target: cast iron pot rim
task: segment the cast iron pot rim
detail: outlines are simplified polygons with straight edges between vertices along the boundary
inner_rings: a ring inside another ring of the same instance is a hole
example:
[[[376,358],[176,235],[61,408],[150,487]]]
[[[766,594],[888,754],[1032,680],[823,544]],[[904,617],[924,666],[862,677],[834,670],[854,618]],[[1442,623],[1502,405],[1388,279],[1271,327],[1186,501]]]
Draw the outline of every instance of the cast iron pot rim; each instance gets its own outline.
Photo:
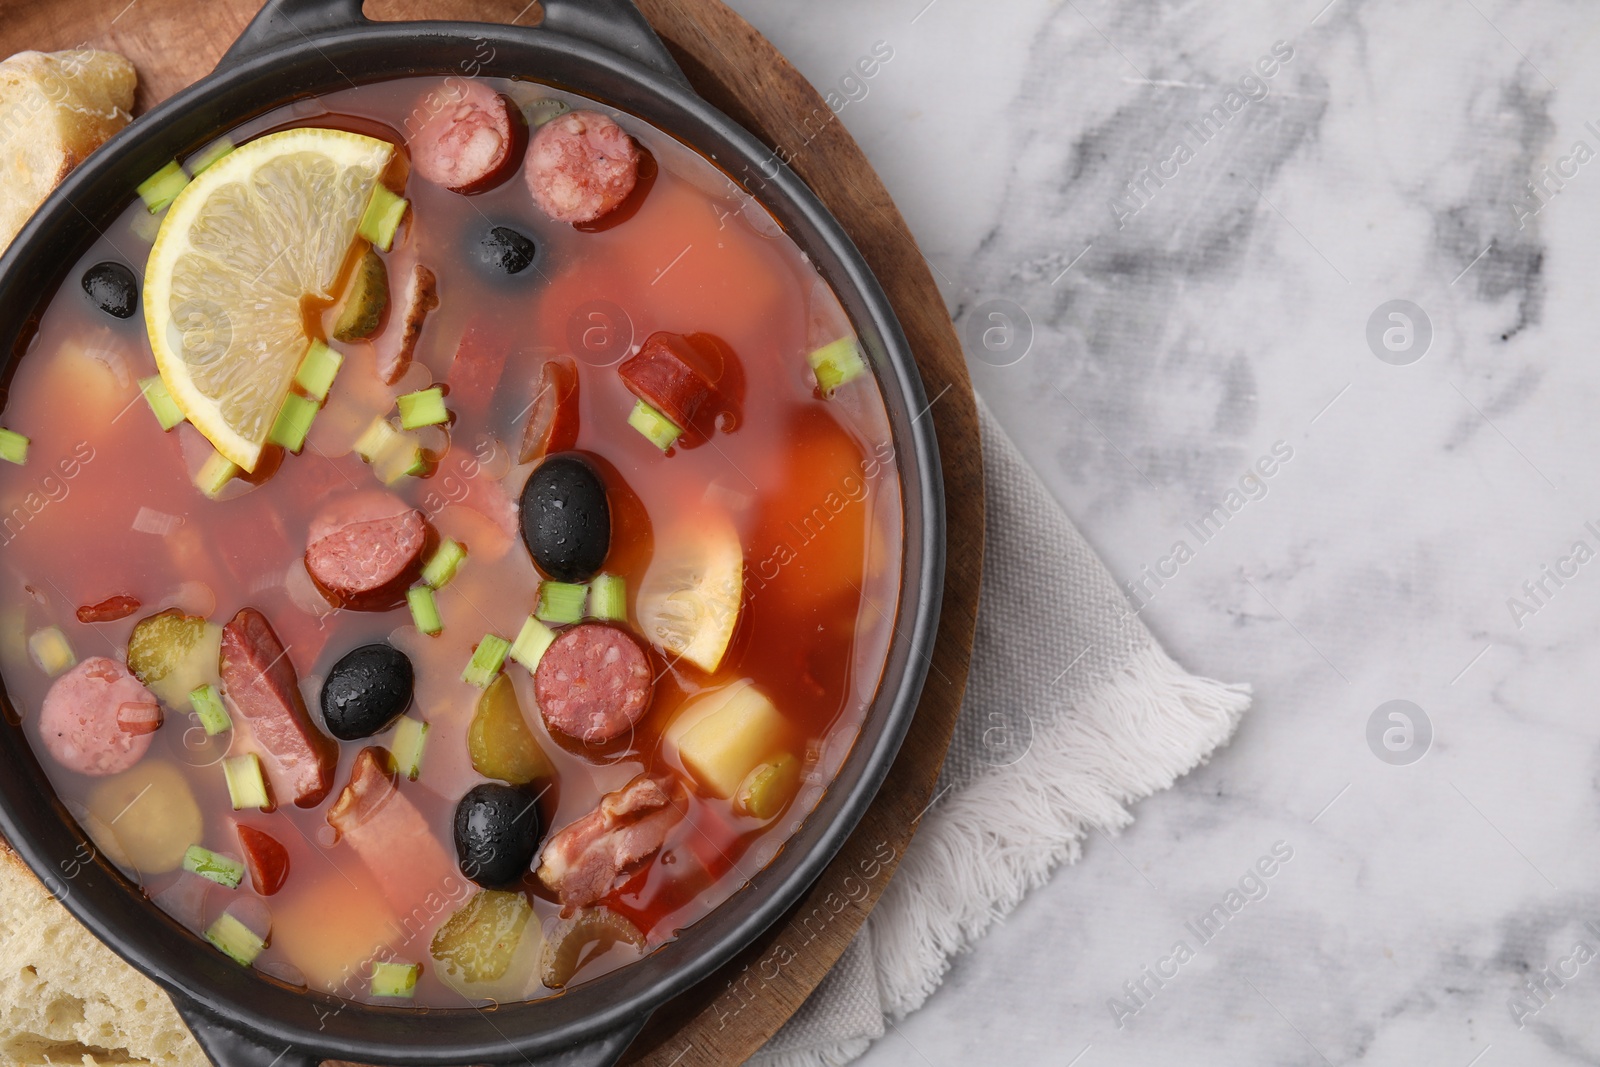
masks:
[[[751,894],[764,895],[730,931],[696,949],[689,960],[662,975],[650,988],[558,1027],[484,1044],[410,1050],[412,1063],[445,1063],[504,1055],[508,1044],[520,1048],[583,1040],[638,1023],[643,1015],[707,977],[745,947],[796,902],[837,853],[875,795],[909,726],[927,669],[943,584],[943,504],[930,419],[910,423],[908,441],[897,432],[897,455],[909,442],[916,457],[916,478],[901,477],[905,542],[895,639],[870,713],[883,718],[882,730],[853,780],[844,780],[855,750],[806,821],[813,824],[833,793],[844,790],[834,822],[819,828],[802,859],[773,887],[761,885],[794,841],[716,910],[731,909]],[[852,290],[867,307],[887,358],[875,361],[880,382],[917,411],[926,403],[919,375],[892,308],[852,243],[815,197],[784,165],[765,169],[774,154],[687,88],[631,62],[624,74],[664,108],[676,107],[690,122],[735,149],[734,159],[762,166],[763,189],[751,193],[764,203],[785,203],[810,226],[838,260],[843,274],[828,279],[840,291]],[[18,278],[18,260],[36,259],[52,231],[84,224],[69,215],[75,197],[107,172],[124,171],[139,149],[159,140],[188,111],[230,86],[267,83],[275,66],[301,47],[292,41],[217,72],[165,101],[86,161],[53,195],[0,260],[0,292],[37,287]],[[375,1034],[359,1040],[334,1039],[300,1024],[261,1014],[256,1005],[223,998],[197,981],[192,962],[126,944],[127,935],[102,914],[106,910],[92,894],[68,894],[65,903],[105,944],[192,1006],[261,1035],[300,1041],[334,1056],[395,1059],[395,1049]],[[552,51],[582,67],[616,71],[616,54],[567,35],[488,24],[436,22],[432,23],[367,23],[315,37],[314,47],[335,54],[388,51],[387,73],[361,78],[362,83],[451,70],[430,62],[407,66],[394,50],[422,42],[455,44],[486,40],[510,48]],[[52,859],[8,804],[0,805],[0,824],[18,852],[37,871],[51,871]],[[376,1007],[327,998],[374,1030],[395,1013],[413,1014],[413,1009]],[[504,1006],[496,1015],[510,1024],[519,1013],[536,1011],[546,1000]],[[490,61],[483,73],[529,78],[526,68],[509,69]],[[914,481],[923,516],[914,534],[909,504]],[[430,1010],[432,1019],[475,1015],[470,1007]],[[903,638],[904,668],[896,678],[889,673]],[[273,96],[256,114],[306,94]],[[217,124],[220,131],[249,117],[236,113]],[[695,147],[653,114],[648,121]],[[601,94],[569,81],[558,83],[599,99]],[[920,547],[920,574],[905,572]],[[294,990],[296,998],[313,999],[327,995]],[[609,975],[584,985],[598,987]]]

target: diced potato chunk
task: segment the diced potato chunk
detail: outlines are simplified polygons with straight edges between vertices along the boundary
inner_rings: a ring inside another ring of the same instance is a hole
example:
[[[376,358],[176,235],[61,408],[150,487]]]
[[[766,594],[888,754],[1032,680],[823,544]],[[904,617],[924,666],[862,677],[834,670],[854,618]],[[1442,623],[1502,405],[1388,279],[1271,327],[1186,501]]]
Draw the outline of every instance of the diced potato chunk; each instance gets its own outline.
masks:
[[[782,747],[787,731],[787,722],[770,700],[753,683],[741,682],[708,698],[709,707],[690,707],[680,714],[681,732],[669,727],[667,740],[675,743],[684,766],[705,791],[722,799],[732,798],[748,774]]]
[[[101,846],[112,856],[146,877],[179,868],[189,845],[203,838],[203,816],[183,773],[171,763],[148,760],[95,786],[88,799],[88,810],[98,825],[114,838],[115,848]]]

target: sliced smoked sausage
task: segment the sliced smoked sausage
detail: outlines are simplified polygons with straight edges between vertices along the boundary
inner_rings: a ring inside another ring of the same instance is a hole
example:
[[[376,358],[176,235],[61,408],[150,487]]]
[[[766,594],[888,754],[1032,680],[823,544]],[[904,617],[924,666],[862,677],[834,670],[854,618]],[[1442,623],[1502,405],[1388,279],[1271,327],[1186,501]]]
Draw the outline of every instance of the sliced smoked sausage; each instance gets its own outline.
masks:
[[[653,692],[653,681],[648,659],[636,639],[617,627],[590,622],[564,631],[550,646],[540,660],[535,675],[536,700],[549,727],[589,743],[599,744],[618,736],[635,724],[648,710]]]
[[[423,110],[439,107],[408,140],[413,168],[427,180],[456,192],[473,193],[487,189],[505,178],[514,169],[521,119],[504,97],[482,82],[453,78],[445,88],[428,96],[420,106]]]
[[[689,338],[665,332],[657,332],[647,338],[637,353],[619,366],[618,373],[628,390],[668,417],[681,429],[688,429],[702,406],[715,390],[708,376],[696,365],[701,359]]]
[[[542,125],[530,139],[526,157],[526,180],[533,199],[548,216],[557,222],[584,223],[595,221],[621,204],[633,190],[638,178],[641,151],[631,137],[613,120],[595,111],[579,110],[562,115]]]
[[[305,560],[307,571],[329,600],[338,606],[360,610],[387,610],[403,602],[406,588],[419,575],[429,533],[421,512],[391,494],[373,490],[344,495],[323,509],[311,523]]]
[[[152,743],[152,731],[131,729],[119,722],[119,716],[134,725],[143,717],[136,714],[120,715],[123,705],[158,708],[157,698],[121,663],[105,657],[93,657],[83,661],[54,681],[43,702],[39,726],[41,738],[48,752],[60,765],[79,773],[96,776],[112,775],[128,769],[142,758]]]
[[[250,727],[265,756],[264,762],[276,798],[290,797],[298,807],[315,807],[330,791],[338,758],[338,745],[314,726],[301,693],[296,672],[284,648],[265,616],[253,608],[244,608],[224,628],[221,642],[219,670],[228,698]]]

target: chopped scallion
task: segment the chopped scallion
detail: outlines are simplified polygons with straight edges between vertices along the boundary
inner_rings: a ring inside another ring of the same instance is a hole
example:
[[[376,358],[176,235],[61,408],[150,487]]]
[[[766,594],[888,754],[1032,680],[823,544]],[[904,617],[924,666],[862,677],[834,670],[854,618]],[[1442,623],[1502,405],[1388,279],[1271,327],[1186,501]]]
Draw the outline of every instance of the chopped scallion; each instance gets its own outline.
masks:
[[[183,870],[199,875],[230,889],[236,889],[240,884],[246,869],[242,862],[214,852],[196,844],[189,846],[184,855],[182,864]]]
[[[209,498],[215,498],[232,478],[239,473],[239,468],[219,452],[214,454],[205,462],[195,476],[195,485]]]
[[[432,587],[425,584],[408,589],[407,600],[414,622],[419,632],[432,636],[442,632],[442,621],[439,614]]]
[[[188,170],[191,177],[196,177],[205,170],[232,152],[235,146],[228,137],[221,137],[207,145],[188,159]]]
[[[249,966],[265,947],[265,941],[231,913],[224,912],[207,930],[205,936],[210,943],[241,965]]]
[[[581,619],[588,589],[587,585],[547,581],[541,581],[535,615],[541,621],[558,625],[573,623]]]
[[[681,434],[682,430],[663,414],[642,400],[638,400],[628,417],[628,424],[639,432],[664,452],[670,448]]]
[[[530,616],[523,625],[509,652],[509,657],[522,665],[531,672],[536,670],[539,661],[546,650],[555,639],[555,634],[535,616]]]
[[[358,233],[381,251],[389,251],[395,235],[408,207],[408,202],[379,182],[375,189],[358,226]]]
[[[140,389],[163,431],[168,431],[185,420],[185,415],[171,395],[162,378],[158,374],[139,380]]]
[[[405,775],[409,780],[416,781],[419,775],[427,735],[430,729],[429,724],[405,715],[398,721],[391,745],[391,750],[400,773]]]
[[[206,684],[193,690],[189,695],[191,705],[207,735],[213,736],[233,729],[231,719],[214,686]]]
[[[157,214],[166,209],[188,184],[189,178],[176,161],[171,161],[139,185],[136,190],[146,204],[150,214]]]
[[[326,401],[334,379],[343,364],[343,355],[319,340],[314,340],[302,361],[293,381],[318,401]]]
[[[452,539],[445,539],[425,565],[421,575],[422,581],[434,589],[441,588],[453,578],[459,566],[467,558],[467,548]]]
[[[486,634],[477,647],[471,660],[462,675],[462,680],[479,688],[486,688],[500,672],[510,648],[510,643],[494,634]]]
[[[405,477],[423,474],[428,468],[428,460],[414,438],[403,434],[399,446],[393,447],[374,464],[375,472],[386,486],[392,486]]]
[[[233,809],[237,811],[247,808],[269,810],[272,806],[258,756],[254,752],[224,759],[223,767]]]
[[[416,984],[421,971],[421,965],[416,963],[405,963],[394,961],[383,961],[374,964],[370,987],[371,995],[377,997],[410,998],[414,996]]]
[[[285,396],[277,418],[269,434],[269,442],[283,447],[292,453],[299,453],[303,447],[310,428],[320,407],[316,400],[291,392]]]
[[[8,429],[0,428],[0,459],[19,465],[25,464],[31,439],[26,436]]]
[[[50,626],[34,632],[28,639],[29,652],[37,665],[50,677],[54,677],[77,664],[77,659],[65,636],[58,627]]]
[[[847,336],[830,343],[810,353],[807,358],[816,377],[819,388],[824,395],[830,394],[840,386],[861,376],[867,369],[855,337]]]
[[[399,433],[385,418],[379,417],[364,431],[354,444],[354,451],[364,460],[369,463],[374,463],[391,448],[400,437]]]
[[[626,615],[626,580],[620,575],[601,574],[592,580],[589,586],[589,616],[598,619],[611,621],[624,619]]]
[[[444,404],[442,388],[436,386],[430,388],[399,396],[397,402],[402,428],[408,430],[449,422],[450,413]]]

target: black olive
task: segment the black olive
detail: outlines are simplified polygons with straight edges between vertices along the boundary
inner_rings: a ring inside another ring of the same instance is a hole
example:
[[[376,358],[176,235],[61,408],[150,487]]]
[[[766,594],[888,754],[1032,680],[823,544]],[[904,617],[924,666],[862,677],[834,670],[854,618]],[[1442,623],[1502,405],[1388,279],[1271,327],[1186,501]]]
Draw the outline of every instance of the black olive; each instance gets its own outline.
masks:
[[[104,312],[118,318],[127,319],[135,315],[138,299],[138,281],[130,268],[120,263],[107,261],[94,265],[85,272],[82,279],[82,285],[92,302]]]
[[[475,786],[459,801],[454,818],[454,837],[460,869],[467,878],[486,888],[505,886],[518,881],[528,870],[542,834],[542,823],[535,796],[523,790],[499,782]]]
[[[494,226],[480,241],[476,249],[476,256],[483,266],[511,275],[518,274],[529,266],[535,257],[536,247],[532,239],[508,227]]]
[[[605,487],[594,467],[578,453],[566,452],[547,457],[528,478],[520,499],[520,522],[522,537],[534,561],[549,576],[561,582],[584,582],[593,577],[605,561],[611,541],[611,520]]]
[[[405,712],[412,699],[414,682],[413,666],[405,654],[389,645],[380,643],[360,647],[343,656],[333,667],[322,687],[320,700],[323,717],[329,732],[339,740],[354,740],[369,737],[384,730]]]

